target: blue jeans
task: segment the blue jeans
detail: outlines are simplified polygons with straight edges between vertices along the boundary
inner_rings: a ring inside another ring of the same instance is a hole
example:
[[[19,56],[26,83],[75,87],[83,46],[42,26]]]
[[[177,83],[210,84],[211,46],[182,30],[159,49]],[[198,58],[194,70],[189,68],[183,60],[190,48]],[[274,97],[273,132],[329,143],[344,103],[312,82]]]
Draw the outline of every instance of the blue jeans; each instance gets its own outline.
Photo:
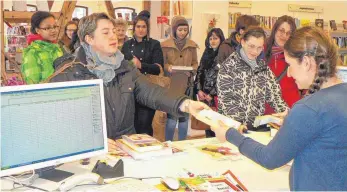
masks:
[[[185,140],[187,136],[188,128],[188,119],[184,117],[177,118],[169,114],[167,114],[167,119],[165,131],[165,139],[166,141],[170,140],[173,141],[177,120],[178,120],[178,140]]]

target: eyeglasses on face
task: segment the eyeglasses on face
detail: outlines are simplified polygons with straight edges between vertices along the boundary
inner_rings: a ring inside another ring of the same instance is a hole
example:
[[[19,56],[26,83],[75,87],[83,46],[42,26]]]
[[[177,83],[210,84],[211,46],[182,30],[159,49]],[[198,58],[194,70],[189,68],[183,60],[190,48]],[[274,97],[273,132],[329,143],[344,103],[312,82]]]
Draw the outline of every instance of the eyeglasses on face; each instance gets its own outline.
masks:
[[[259,52],[263,51],[263,46],[256,47],[255,45],[248,43],[246,43],[248,49],[251,50],[257,50],[255,51]]]
[[[285,29],[281,28],[283,29],[279,29],[278,31],[280,34],[281,35],[287,37],[291,36],[291,31],[287,31],[286,33]]]
[[[60,27],[56,25],[55,26],[43,28],[38,28],[45,31],[49,31],[56,30]]]

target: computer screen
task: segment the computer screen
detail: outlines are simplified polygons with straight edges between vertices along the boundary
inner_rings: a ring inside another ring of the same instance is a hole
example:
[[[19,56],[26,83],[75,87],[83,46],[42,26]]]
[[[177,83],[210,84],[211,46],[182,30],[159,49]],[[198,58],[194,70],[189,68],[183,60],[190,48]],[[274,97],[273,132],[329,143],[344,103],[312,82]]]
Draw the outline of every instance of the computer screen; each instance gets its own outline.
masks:
[[[90,157],[107,153],[107,139],[103,90],[103,85],[102,80],[87,80],[81,81],[20,86],[6,87],[0,87],[1,97],[1,170],[0,176],[3,176],[45,167]]]
[[[337,72],[338,76],[342,79],[343,82],[347,83],[347,66],[338,66],[338,70]]]

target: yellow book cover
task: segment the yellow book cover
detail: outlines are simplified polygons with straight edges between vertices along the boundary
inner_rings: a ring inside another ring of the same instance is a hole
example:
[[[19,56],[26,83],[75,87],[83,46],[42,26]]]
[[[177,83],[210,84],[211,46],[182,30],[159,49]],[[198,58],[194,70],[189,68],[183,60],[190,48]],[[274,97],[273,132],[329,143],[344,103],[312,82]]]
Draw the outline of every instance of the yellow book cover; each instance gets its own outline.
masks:
[[[311,24],[311,21],[308,19],[301,19],[300,21],[301,27],[308,26],[312,25]]]
[[[242,157],[240,153],[236,151],[232,151],[232,149],[228,147],[217,145],[205,145],[197,147],[198,150],[210,156],[215,159],[220,160],[238,160]]]

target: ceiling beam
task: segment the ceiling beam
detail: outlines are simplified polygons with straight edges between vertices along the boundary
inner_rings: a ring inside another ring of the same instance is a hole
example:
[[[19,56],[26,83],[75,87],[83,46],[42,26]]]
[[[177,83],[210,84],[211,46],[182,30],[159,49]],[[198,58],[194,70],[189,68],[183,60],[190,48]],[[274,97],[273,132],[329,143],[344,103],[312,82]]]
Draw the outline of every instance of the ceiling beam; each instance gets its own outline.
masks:
[[[115,19],[116,17],[115,18],[115,13],[113,5],[111,1],[107,0],[105,0],[105,3],[107,11],[109,16]]]
[[[60,27],[58,35],[58,39],[59,39],[63,36],[64,32],[65,25],[66,25],[68,21],[71,21],[72,15],[73,12],[77,3],[77,1],[64,1],[60,15],[57,22]]]

